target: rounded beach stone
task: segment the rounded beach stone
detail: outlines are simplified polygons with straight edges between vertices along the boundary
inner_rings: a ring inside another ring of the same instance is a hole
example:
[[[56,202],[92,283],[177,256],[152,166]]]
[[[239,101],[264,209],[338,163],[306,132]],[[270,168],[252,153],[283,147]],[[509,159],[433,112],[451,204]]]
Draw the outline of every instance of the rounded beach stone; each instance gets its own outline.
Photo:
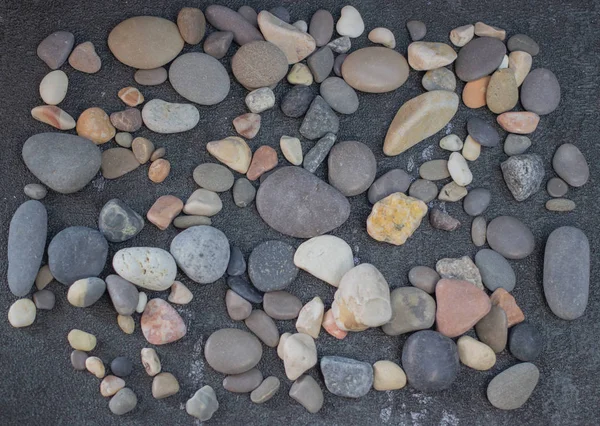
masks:
[[[424,71],[431,70],[449,65],[456,59],[457,55],[453,48],[444,43],[424,42],[417,41],[408,45],[408,62],[412,68],[418,71]]]
[[[72,33],[65,31],[57,31],[46,37],[37,47],[37,56],[48,65],[51,69],[55,70],[61,67],[67,59],[73,48],[74,42],[74,36]]]
[[[29,299],[24,298],[16,301],[11,305],[8,311],[8,320],[12,327],[19,328],[30,326],[35,321],[36,315],[36,305]]]
[[[118,130],[128,132],[134,132],[140,129],[142,125],[142,119],[141,114],[139,110],[135,108],[128,108],[127,110],[111,113],[110,118],[111,124]]]
[[[428,91],[437,90],[441,90],[454,91],[456,88],[456,79],[453,72],[446,68],[442,67],[427,71],[423,77],[422,82],[423,87]]]
[[[330,42],[333,33],[334,25],[334,20],[332,15],[329,11],[322,9],[318,9],[313,15],[310,21],[309,28],[309,33],[315,40],[317,46],[323,46]]]
[[[536,56],[539,52],[539,47],[537,43],[530,37],[524,34],[515,34],[508,39],[507,46],[509,51],[523,51],[528,53],[532,56]]]
[[[538,115],[532,112],[522,112],[505,112],[497,117],[497,122],[502,128],[508,132],[520,134],[530,134],[536,129],[540,119]]]
[[[161,67],[147,70],[142,69],[137,71],[134,75],[134,79],[138,84],[148,86],[160,85],[166,81],[168,77],[168,74],[165,68]]]
[[[498,114],[511,110],[516,106],[519,100],[519,93],[514,72],[514,71],[508,68],[496,70],[492,76],[486,90],[486,103],[488,107],[493,113]],[[520,93],[523,94],[523,88]],[[520,101],[523,101],[522,96]]]
[[[480,272],[483,283],[489,290],[493,292],[498,288],[502,288],[509,292],[513,290],[516,283],[516,276],[511,266],[505,258],[495,251],[487,249],[483,249],[478,252],[475,257],[475,262]]]
[[[338,356],[325,356],[321,358],[320,365],[321,371],[324,377],[325,384],[328,390],[333,394],[339,396],[353,398],[358,398],[367,394],[373,383],[373,368],[370,364],[352,359]]]
[[[171,291],[168,298],[168,301],[175,304],[185,305],[191,302],[193,298],[193,294],[185,285],[178,281],[174,281],[171,287]]]
[[[56,105],[63,101],[67,93],[68,85],[68,77],[62,70],[56,70],[47,74],[42,80],[39,87],[40,96],[44,102],[49,105]]]
[[[494,219],[488,224],[487,231],[487,239],[491,248],[503,256],[508,259],[523,259],[533,252],[535,245],[534,237],[530,229],[517,218],[509,216],[499,216]]]
[[[196,215],[200,215],[210,217],[221,211],[222,207],[222,202],[217,193],[201,188],[194,191],[187,200],[183,210],[185,214]]]
[[[170,162],[167,160],[161,158],[152,162],[149,168],[148,173],[148,177],[152,182],[156,183],[160,183],[164,181],[168,176],[170,172]]]
[[[125,381],[122,379],[113,375],[107,375],[102,381],[100,385],[100,391],[103,396],[107,397],[115,395],[117,392],[125,387]]]
[[[294,248],[287,244],[281,241],[266,241],[254,248],[248,260],[248,274],[255,287],[262,291],[270,291],[281,290],[287,287],[296,277],[298,270],[294,263]]]
[[[135,157],[140,164],[144,164],[148,162],[154,150],[154,146],[151,141],[143,137],[136,137],[132,142],[132,150]]]
[[[437,283],[435,292],[437,305],[436,318],[437,330],[442,334],[449,337],[456,337],[462,335],[477,323],[482,318],[487,315],[491,308],[491,303],[487,294],[472,283],[468,281],[444,278]]]
[[[265,173],[275,168],[278,162],[277,152],[272,147],[265,145],[261,146],[254,152],[251,163],[248,169],[246,176],[250,181],[254,181],[260,177]]]
[[[412,179],[404,170],[398,169],[393,169],[376,179],[370,187],[368,193],[368,198],[370,203],[373,204],[390,195],[397,192],[402,192],[406,193],[411,183]]]
[[[553,177],[548,181],[546,189],[549,195],[553,197],[562,197],[566,195],[568,191],[568,186],[565,181],[557,177]]]
[[[259,369],[254,368],[244,373],[233,375],[228,375],[223,381],[223,387],[230,392],[239,393],[248,393],[259,387],[263,380],[263,376]]]
[[[161,363],[156,352],[154,348],[143,348],[141,351],[141,360],[147,374],[152,377],[157,375],[161,370]]]
[[[302,308],[302,303],[299,298],[285,291],[271,291],[266,293],[265,294],[263,300],[263,308],[266,314],[276,320],[289,320],[297,318],[299,313]]]
[[[315,339],[318,338],[323,320],[324,312],[324,305],[320,297],[317,296],[305,305],[303,306],[298,315],[298,318],[295,325],[298,332],[309,335]]]
[[[506,48],[503,42],[496,38],[490,37],[479,37],[472,40],[460,49],[455,64],[455,72],[458,78],[463,81],[468,82],[475,80],[493,73],[500,65],[506,53]]]
[[[119,377],[125,377],[131,374],[133,369],[133,365],[132,361],[125,357],[121,356],[121,357],[114,358],[110,365],[110,368],[113,374]]]
[[[500,141],[500,137],[496,129],[488,122],[480,118],[476,117],[470,117],[467,123],[467,130],[469,135],[477,142],[483,146],[489,147],[493,147],[498,145]]]
[[[161,230],[167,229],[171,223],[174,217],[178,215],[183,210],[183,202],[179,199],[171,195],[165,195],[158,198],[147,213],[146,216],[148,220]]]
[[[82,112],[77,121],[76,130],[78,135],[92,141],[98,145],[103,144],[111,140],[115,136],[116,131],[112,124],[108,115],[101,108],[95,107],[91,107]]]
[[[129,315],[119,315],[121,314],[117,315],[117,323],[122,331],[127,334],[133,334],[133,333],[135,329],[135,323],[133,318]]]
[[[287,75],[288,67],[288,61],[284,53],[275,45],[266,41],[255,41],[244,45],[237,50],[231,61],[232,71],[236,79],[244,86],[251,89],[266,87],[276,84]]]
[[[508,335],[507,315],[499,305],[493,305],[489,313],[485,316],[474,326],[478,337],[481,341],[487,345],[496,353],[502,352],[506,346]]]
[[[523,322],[513,327],[510,333],[509,342],[509,348],[512,355],[521,361],[534,361],[540,354],[544,345],[544,339],[538,328],[531,323]]]
[[[187,328],[181,317],[173,307],[167,302],[161,299],[156,298],[149,301],[148,302],[141,318],[141,326],[142,332],[147,341],[154,345],[161,345],[174,342],[184,337],[187,331]]]
[[[298,63],[293,65],[287,76],[288,83],[295,85],[299,85],[310,86],[313,82],[313,77],[308,66],[302,63]]]
[[[26,196],[35,200],[40,200],[44,198],[47,194],[47,190],[43,185],[35,183],[33,183],[25,185],[23,192],[24,192]]]
[[[100,298],[104,293],[106,289],[106,284],[102,279],[94,277],[86,278],[75,281],[69,288],[67,295],[67,299],[71,305],[82,308],[90,306],[100,299]]]
[[[169,80],[175,91],[185,98],[201,105],[214,105],[224,100],[229,93],[230,85],[229,76],[224,66],[216,59],[211,56],[204,53],[192,52],[180,56],[172,62],[169,68]]]
[[[203,45],[203,49],[205,53],[217,59],[222,59],[227,53],[230,47],[233,40],[234,34],[229,31],[217,31],[208,35]]]
[[[492,368],[496,362],[496,355],[492,349],[484,343],[480,342],[473,338],[465,335],[459,338],[457,342],[457,345],[460,361],[465,365],[476,370],[482,371],[486,371]]]
[[[338,286],[340,281],[344,274],[354,267],[352,250],[346,242],[338,237],[330,235],[323,235],[312,238],[301,244],[296,251],[294,257],[294,264],[298,267],[308,272],[312,275],[336,287]]]
[[[209,421],[219,407],[219,404],[217,400],[216,395],[212,387],[206,385],[196,392],[186,403],[186,411],[189,415],[197,418],[202,422]]]
[[[109,408],[112,413],[116,415],[122,415],[126,414],[135,409],[137,402],[137,398],[135,394],[131,389],[127,388],[123,388],[116,393],[111,399],[109,403]]]
[[[410,269],[408,277],[409,281],[412,285],[426,292],[426,293],[433,294],[435,291],[435,287],[440,278],[439,274],[433,269],[425,266],[417,266]]]
[[[486,106],[487,102],[487,96],[486,98],[487,89],[491,76],[485,76],[478,79],[467,82],[463,89],[462,98],[464,104],[469,108],[474,109]]]
[[[234,202],[237,206],[242,208],[250,205],[255,198],[256,194],[256,190],[252,184],[247,178],[241,178],[237,179],[233,187],[233,196]]]
[[[227,284],[234,292],[242,297],[248,301],[254,303],[262,303],[263,299],[263,293],[258,290],[250,283],[243,278],[239,276],[231,276],[227,278]]]
[[[529,53],[521,51],[515,51],[510,53],[509,58],[509,68],[514,71],[517,84],[520,87],[531,69],[532,63],[532,57]]]
[[[331,107],[336,111],[342,114],[353,114],[358,109],[359,103],[358,97],[354,89],[347,84],[344,80],[338,77],[329,77],[320,84],[320,94]]]
[[[261,87],[263,88],[256,89],[250,92],[245,98],[245,103],[249,110],[253,113],[260,113],[265,111],[273,107],[275,103],[275,96],[272,90],[268,87]]]
[[[455,46],[460,47],[465,45],[473,39],[474,35],[475,27],[471,23],[467,25],[461,26],[453,29],[450,33],[449,37],[451,41]]]
[[[260,341],[253,335],[245,331],[229,328],[225,328],[216,331],[209,336],[204,346],[204,354],[207,362],[212,368],[218,372],[226,374],[240,374],[250,370],[256,366],[262,357],[262,347]]]
[[[464,199],[463,203],[463,207],[466,213],[471,216],[479,216],[486,210],[490,203],[491,199],[491,193],[488,189],[482,188],[475,188],[470,191]]]
[[[177,271],[177,267],[175,261],[169,252],[159,248],[151,247],[132,247],[119,250],[114,256],[112,261],[112,265],[115,272],[128,281],[140,287],[154,291],[160,291],[165,290],[170,287],[175,279]]]
[[[250,397],[252,402],[259,404],[266,402],[272,398],[278,391],[280,386],[280,382],[278,378],[273,376],[270,376],[263,381],[257,388],[252,391]]]
[[[336,22],[336,32],[342,36],[347,36],[352,38],[356,38],[360,36],[364,31],[364,23],[360,14],[358,10],[354,7],[350,5],[345,5],[341,10],[341,15],[340,19]]]
[[[227,290],[225,300],[228,314],[231,319],[238,321],[244,320],[249,317],[252,311],[252,307],[250,303],[241,296],[231,290]]]
[[[137,288],[133,284],[117,275],[110,275],[106,277],[106,286],[114,307],[117,312],[121,315],[131,315],[136,309],[139,300],[139,296]]]
[[[430,392],[444,390],[451,386],[458,374],[459,368],[459,359],[457,347],[452,340],[435,331],[423,330],[412,334],[406,341],[402,350],[402,365],[407,376],[409,385],[422,392]]]
[[[571,200],[566,199],[562,198],[556,198],[547,201],[545,205],[546,209],[550,211],[559,212],[568,212],[572,211],[576,208],[576,204]]]
[[[403,388],[407,383],[406,375],[400,366],[391,361],[381,360],[373,364],[374,379],[373,380],[373,387],[375,390],[382,391],[397,390]]]
[[[81,351],[89,351],[93,350],[96,346],[97,341],[95,336],[89,333],[77,329],[73,329],[68,333],[67,338],[70,345],[73,349]]]
[[[331,72],[333,68],[334,62],[334,56],[332,50],[328,46],[324,46],[312,54],[307,60],[307,64],[313,76],[315,82],[320,83],[324,81],[328,77]]]
[[[184,7],[180,11],[177,17],[177,26],[181,36],[186,43],[194,45],[198,44],[202,39],[204,35],[206,27],[206,23],[204,15],[199,8]]]
[[[460,200],[464,198],[468,193],[466,188],[456,184],[454,181],[453,181],[443,186],[437,198],[442,201],[455,202]]]
[[[286,160],[294,165],[298,166],[302,164],[303,158],[302,148],[300,140],[297,138],[283,135],[280,139],[280,148]]]
[[[159,99],[154,99],[146,103],[142,111],[142,118],[145,125],[152,131],[158,133],[167,134],[184,132],[195,127],[200,118],[198,109],[194,106],[190,104],[169,103]]]
[[[539,380],[539,371],[537,367],[530,363],[521,363],[511,367],[494,377],[487,387],[487,398],[494,407],[504,410],[511,410],[519,408],[525,404],[533,392]]]
[[[299,20],[295,22],[292,25],[301,31],[307,33],[308,31],[308,24],[303,20]]]
[[[324,399],[322,391],[319,385],[311,376],[303,375],[294,382],[291,387],[289,393],[290,397],[298,402],[310,413],[317,413],[322,408]]]
[[[366,191],[374,181],[377,167],[376,159],[370,148],[366,145],[360,142],[354,141],[345,141],[334,145],[329,154],[328,161],[328,173],[329,183],[347,197],[358,195]]]
[[[478,159],[481,153],[481,145],[476,141],[469,135],[468,135],[465,140],[463,148],[461,154],[465,159],[470,161],[474,161]]]
[[[167,372],[163,372],[154,377],[152,384],[152,394],[155,399],[163,399],[174,395],[179,392],[180,388],[178,381],[173,374]]]
[[[214,192],[222,192],[227,191],[234,185],[234,177],[230,170],[221,165],[212,163],[203,163],[195,168],[193,174],[194,181],[201,187]]]
[[[239,135],[244,137],[248,139],[252,139],[257,135],[260,128],[261,122],[261,118],[259,114],[253,113],[247,113],[236,117],[233,121],[233,125]]]
[[[306,112],[315,97],[313,92],[309,87],[302,85],[297,85],[285,94],[281,102],[281,109],[284,114],[289,117],[296,118],[302,117]]]
[[[55,304],[55,294],[45,288],[44,290],[37,291],[37,292],[33,294],[33,301],[37,309],[44,310],[52,310]]]
[[[409,33],[410,37],[412,41],[417,41],[422,40],[425,36],[427,32],[426,25],[422,21],[416,20],[410,20],[406,22],[406,27]]]
[[[238,276],[243,274],[246,270],[246,262],[243,254],[239,248],[231,245],[230,253],[230,257],[227,269],[227,274],[231,276]]]
[[[184,41],[181,36],[178,27],[173,22],[163,18],[151,16],[137,16],[125,20],[118,24],[110,33],[108,39],[109,49],[118,60],[128,66],[139,69],[152,69],[163,66],[171,61],[180,53],[184,46]]]
[[[423,179],[416,179],[410,186],[408,194],[410,196],[423,201],[423,202],[428,203],[436,198],[438,194],[438,188],[434,183],[429,180]]]
[[[107,240],[111,242],[121,242],[126,241],[136,236],[144,228],[144,221],[142,217],[119,199],[110,199],[103,207],[99,214],[98,225],[99,229]]]
[[[88,356],[87,353],[79,350],[75,350],[71,352],[70,358],[72,365],[75,370],[81,371],[85,370],[85,362]]]
[[[520,98],[523,108],[539,115],[544,115],[549,114],[555,110],[559,105],[561,96],[559,83],[553,72],[544,68],[539,68],[530,72],[525,78],[521,87]]]
[[[552,165],[556,173],[569,185],[575,187],[582,187],[589,179],[590,174],[588,164],[585,158],[579,149],[575,145],[567,143],[560,146],[555,153],[552,160]]]
[[[101,380],[105,375],[106,369],[103,362],[100,358],[93,356],[87,358],[85,363],[86,365],[86,369],[95,376]]]
[[[506,139],[504,143],[504,152],[509,156],[519,155],[525,153],[532,143],[530,139],[526,136],[513,134],[509,134]]]
[[[312,140],[322,138],[331,133],[335,141],[335,135],[339,130],[339,118],[322,97],[318,95],[314,97],[311,103],[299,130],[302,136]]]
[[[289,64],[293,64],[302,60],[308,56],[314,51],[316,46],[314,38],[310,35],[300,30],[286,21],[281,19],[269,11],[263,10],[258,14],[257,19],[258,26],[266,40],[277,46],[285,55]]]
[[[392,91],[403,85],[408,78],[409,70],[408,64],[405,58],[399,53],[389,48],[376,46],[359,49],[353,52],[345,59],[342,68],[342,75],[345,81],[352,87],[357,90],[370,93],[382,93]]]
[[[445,179],[451,176],[450,175],[448,169],[448,164],[447,160],[431,160],[422,164],[419,168],[419,174],[422,179],[433,181]]]
[[[237,12],[224,6],[216,5],[211,5],[206,8],[205,13],[206,18],[212,26],[222,31],[229,31],[233,32],[236,44],[243,45],[255,40],[264,40],[257,28],[257,13],[250,6],[242,6]]]
[[[389,322],[382,326],[383,333],[393,336],[398,335],[418,330],[428,329],[432,326],[435,320],[435,315],[436,305],[434,299],[421,289],[413,287],[401,287],[393,290],[390,295],[392,311],[392,317]]]

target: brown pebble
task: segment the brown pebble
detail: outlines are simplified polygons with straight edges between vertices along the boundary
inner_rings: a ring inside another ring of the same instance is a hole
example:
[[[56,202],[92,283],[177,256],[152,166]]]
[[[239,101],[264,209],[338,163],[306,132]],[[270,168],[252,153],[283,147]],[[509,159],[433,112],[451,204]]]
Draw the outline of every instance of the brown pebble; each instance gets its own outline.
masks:
[[[277,153],[272,147],[264,145],[257,149],[252,158],[250,166],[246,175],[249,181],[253,181],[259,178],[264,173],[276,167],[278,162]]]
[[[168,74],[165,68],[159,67],[160,68],[148,69],[149,70],[141,69],[134,74],[134,78],[137,83],[141,85],[150,86],[158,85],[163,83],[167,80]]]
[[[75,69],[79,71],[91,74],[98,72],[101,67],[101,60],[95,50],[94,44],[88,41],[80,44],[75,47],[68,59],[69,64]]]
[[[121,89],[118,93],[118,97],[127,105],[131,107],[134,107],[143,103],[145,99],[141,92],[137,88],[129,86]]]
[[[259,114],[251,113],[247,113],[237,117],[233,120],[233,124],[238,134],[248,139],[254,138],[257,134],[260,128],[261,122],[261,117]]]
[[[159,159],[152,162],[148,171],[148,176],[151,181],[155,183],[161,183],[166,179],[170,172],[170,161],[163,159]]]
[[[101,108],[95,107],[91,107],[82,112],[77,121],[76,128],[77,134],[92,141],[97,145],[105,143],[111,140],[117,132],[111,123],[108,115]]]
[[[448,214],[436,208],[431,209],[429,218],[431,226],[437,229],[448,231],[453,231],[457,229],[461,225],[460,221],[459,221]]]
[[[152,384],[152,394],[155,399],[161,399],[169,397],[179,392],[180,386],[178,381],[175,376],[170,373],[166,372],[162,372],[154,377]]]
[[[147,219],[161,230],[166,230],[172,221],[183,209],[183,202],[177,197],[170,195],[165,195],[158,198],[147,213]]]
[[[218,59],[223,58],[227,52],[230,46],[233,39],[233,33],[228,31],[217,31],[210,34],[206,39],[203,46],[204,52]]]
[[[134,108],[125,109],[127,110],[112,113],[110,116],[110,120],[113,126],[117,129],[124,132],[134,132],[140,129],[142,125],[142,118],[141,113],[138,109]]]
[[[136,137],[132,143],[132,150],[135,157],[140,164],[144,164],[149,161],[154,150],[154,146],[152,142],[146,138],[140,137]]]
[[[140,164],[137,160],[132,151],[128,149],[119,147],[120,148],[112,148],[102,152],[101,161],[101,169],[103,177],[107,179],[115,179],[124,175],[136,169]]]
[[[166,151],[164,147],[163,147],[156,149],[152,154],[149,160],[153,162],[165,156]]]
[[[183,7],[179,13],[177,19],[177,25],[180,33],[185,42],[192,45],[198,44],[204,36],[206,27],[206,21],[203,13],[199,8]]]
[[[465,86],[463,90],[462,97],[463,103],[469,108],[474,109],[486,106],[487,102],[486,97],[487,88],[491,77],[490,76],[486,76],[479,79],[468,82]]]
[[[501,307],[506,314],[507,318],[507,327],[511,327],[515,325],[524,321],[525,317],[522,311],[517,304],[515,298],[507,291],[503,288],[497,288],[493,293],[490,298],[493,305],[497,305]]]

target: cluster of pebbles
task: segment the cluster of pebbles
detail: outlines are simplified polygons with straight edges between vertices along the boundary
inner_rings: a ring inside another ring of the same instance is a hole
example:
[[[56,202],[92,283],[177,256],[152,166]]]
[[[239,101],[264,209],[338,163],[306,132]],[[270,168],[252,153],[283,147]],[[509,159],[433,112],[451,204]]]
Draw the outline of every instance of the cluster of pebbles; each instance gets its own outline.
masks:
[[[545,346],[537,326],[528,322],[511,293],[519,281],[510,262],[528,257],[537,245],[531,230],[516,217],[500,216],[489,221],[483,216],[493,196],[489,190],[475,186],[469,164],[500,144],[501,136],[494,124],[475,117],[467,119],[467,139],[448,133],[438,143],[450,156],[422,163],[416,180],[399,168],[377,177],[377,163],[370,147],[358,141],[336,141],[340,125],[338,114],[354,114],[359,108],[358,92],[382,93],[400,89],[412,70],[422,71],[425,92],[401,105],[382,144],[385,155],[397,156],[444,129],[457,112],[461,99],[456,93],[457,77],[465,83],[461,101],[470,109],[487,107],[505,132],[504,152],[510,157],[500,165],[507,186],[516,201],[524,201],[538,192],[546,174],[542,157],[528,152],[537,123],[560,105],[560,85],[551,70],[532,67],[539,45],[523,33],[511,36],[505,44],[506,31],[480,22],[451,30],[450,43],[422,41],[428,32],[423,22],[412,20],[406,24],[411,39],[406,58],[395,49],[395,35],[389,28],[372,28],[367,37],[375,45],[350,52],[352,40],[364,34],[365,26],[358,9],[345,5],[336,24],[330,11],[318,10],[309,21],[291,21],[284,6],[259,12],[245,5],[237,11],[213,4],[205,10],[183,8],[176,21],[140,15],[121,22],[108,35],[108,45],[116,60],[137,70],[133,78],[139,86],[170,83],[181,97],[198,105],[212,106],[226,99],[232,82],[221,60],[235,42],[239,47],[230,61],[234,78],[249,91],[244,101],[249,112],[232,120],[236,134],[206,144],[206,149],[219,163],[200,164],[192,174],[198,187],[185,202],[172,195],[160,196],[145,216],[158,229],[182,228],[167,250],[154,247],[121,248],[111,259],[115,274],[99,278],[107,260],[109,245],[125,242],[144,230],[145,219],[120,199],[109,200],[99,213],[98,229],[71,226],[54,235],[46,250],[48,214],[41,201],[49,189],[66,194],[82,190],[100,170],[105,179],[116,179],[151,161],[147,177],[157,184],[168,178],[171,165],[149,139],[131,136],[143,126],[159,134],[185,132],[196,127],[201,117],[195,104],[145,98],[137,87],[125,87],[116,94],[128,108],[108,114],[100,107],[88,108],[75,120],[58,106],[70,90],[68,76],[59,69],[66,61],[78,72],[96,73],[102,64],[90,41],[74,46],[74,35],[65,31],[54,32],[40,43],[37,54],[52,70],[40,83],[40,95],[45,104],[32,109],[32,117],[61,131],[75,129],[76,133],[43,133],[30,137],[23,146],[23,160],[30,172],[44,184],[28,184],[24,191],[31,199],[17,208],[10,225],[8,251],[8,286],[19,299],[9,308],[8,319],[15,328],[33,324],[37,309],[53,309],[55,296],[46,287],[53,279],[68,287],[68,303],[79,308],[91,307],[108,291],[123,333],[135,333],[137,312],[141,331],[150,345],[159,346],[185,338],[186,324],[171,304],[188,304],[197,293],[175,279],[179,269],[194,283],[212,284],[224,277],[229,288],[225,299],[228,315],[248,329],[224,328],[212,333],[203,347],[207,365],[224,375],[222,386],[232,393],[248,393],[255,404],[265,403],[279,391],[281,377],[266,376],[256,368],[266,347],[276,349],[291,385],[289,396],[314,414],[323,406],[323,389],[308,372],[318,364],[329,393],[355,399],[371,391],[398,390],[407,385],[426,393],[446,389],[457,379],[460,363],[477,370],[490,370],[506,347],[521,362],[500,373],[487,385],[488,400],[500,410],[522,407],[536,387],[540,372],[533,363]],[[427,214],[432,228],[451,232],[462,224],[430,201],[463,202],[464,211],[472,218],[472,243],[481,248],[474,258],[441,258],[434,267],[420,266],[410,269],[408,286],[392,289],[374,264],[356,264],[349,244],[329,233],[344,223],[351,213],[348,198],[365,194],[373,206],[365,227],[372,239],[394,245],[405,245]],[[553,231],[546,242],[543,285],[549,308],[560,318],[572,321],[585,313],[589,289],[590,251],[584,232],[566,225]],[[68,335],[73,367],[102,379],[100,390],[115,415],[132,412],[138,400],[124,380],[134,368],[132,360],[120,356],[110,362],[110,376],[102,359],[87,354],[96,348],[96,336],[74,328]],[[237,207],[255,205],[259,215],[270,227],[285,235],[305,239],[297,248],[278,240],[262,242],[246,258],[210,220],[224,208],[218,193],[231,190]],[[402,366],[388,360],[370,363],[338,356],[318,357],[317,343],[322,329],[336,339],[377,326],[390,337],[412,332],[402,349]],[[551,163],[556,175],[547,182],[548,210],[571,211],[575,203],[565,198],[570,187],[580,187],[589,180],[588,164],[576,145],[563,144],[557,150]],[[280,135],[280,150],[289,165],[280,166],[279,152],[267,144],[252,150],[247,142],[260,132],[261,113],[275,106],[274,87],[285,78],[292,85],[279,104],[285,116],[300,119],[299,135]],[[152,395],[159,400],[180,392],[176,376],[163,371],[155,348],[142,348],[141,361],[152,382]],[[318,295],[305,304],[290,291],[300,269],[337,289],[329,308]],[[189,415],[208,421],[220,407],[212,386],[203,386],[184,404]],[[274,320],[294,320],[297,332],[280,334]],[[204,40],[202,51],[179,55],[185,44],[198,45]],[[312,174],[327,160],[328,183]],[[167,300],[145,293],[170,291]],[[306,151],[300,138],[317,141]],[[205,38],[207,20],[216,30]],[[98,148],[114,140],[120,147]],[[478,340],[464,334],[474,327]],[[318,96],[309,86],[319,83]],[[46,251],[49,264],[40,266]],[[35,282],[37,292],[27,298]]]

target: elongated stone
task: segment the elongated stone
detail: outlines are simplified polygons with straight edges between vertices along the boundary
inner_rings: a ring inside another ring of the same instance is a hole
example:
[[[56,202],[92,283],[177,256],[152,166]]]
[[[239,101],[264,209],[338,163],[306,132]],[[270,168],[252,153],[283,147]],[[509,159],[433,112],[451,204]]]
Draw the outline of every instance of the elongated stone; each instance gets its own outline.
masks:
[[[259,40],[263,40],[263,37],[256,27],[246,20],[243,15],[227,7],[219,5],[209,5],[205,11],[205,17],[212,26],[222,31],[231,31],[234,35],[234,41],[240,46],[253,41]]]
[[[158,99],[154,99],[146,103],[142,111],[142,118],[145,125],[151,130],[158,133],[168,134],[184,132],[195,127],[200,118],[198,109],[194,106],[190,104],[171,103]]]
[[[301,61],[312,53],[316,47],[315,39],[310,35],[287,23],[271,13],[263,9],[258,15],[257,20],[260,29],[266,40],[274,44],[282,50],[286,56],[289,64],[294,64]]]
[[[73,117],[57,106],[51,105],[44,105],[33,108],[31,112],[32,117],[37,120],[60,130],[69,130],[75,128],[76,123]]]

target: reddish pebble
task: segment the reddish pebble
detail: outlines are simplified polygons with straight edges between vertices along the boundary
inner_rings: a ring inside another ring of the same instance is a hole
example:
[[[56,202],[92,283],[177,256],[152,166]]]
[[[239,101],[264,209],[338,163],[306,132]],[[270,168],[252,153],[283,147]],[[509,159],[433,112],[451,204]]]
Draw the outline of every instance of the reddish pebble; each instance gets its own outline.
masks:
[[[147,304],[141,318],[141,327],[144,336],[149,343],[156,345],[162,345],[176,341],[184,337],[187,331],[186,327],[182,319],[175,309],[167,302],[161,299],[152,299]]]
[[[149,179],[153,182],[157,183],[161,183],[166,179],[169,174],[170,170],[170,161],[163,159],[159,159],[152,162],[149,169],[148,174]]]
[[[254,138],[257,134],[260,128],[261,122],[261,116],[258,114],[252,113],[248,113],[237,117],[233,120],[233,124],[238,134],[248,139]]]
[[[75,47],[68,59],[69,64],[75,69],[79,71],[92,74],[98,72],[101,67],[101,60],[95,50],[94,44],[88,41],[80,44]]]
[[[264,145],[257,149],[252,158],[250,166],[246,175],[249,180],[253,181],[259,178],[261,175],[277,166],[278,160],[276,151],[272,148]]]
[[[469,108],[474,109],[482,107],[487,104],[487,89],[491,76],[486,76],[479,79],[472,81],[468,82],[465,86],[463,90],[462,97],[463,103]]]
[[[334,337],[340,340],[344,339],[347,335],[347,331],[341,330],[337,325],[334,318],[332,310],[330,308],[325,314],[323,318],[322,326],[325,330],[328,333]]]
[[[52,126],[60,130],[69,130],[75,128],[76,124],[74,119],[70,115],[57,106],[45,105],[36,107],[31,110],[31,114],[33,118],[39,121]]]
[[[489,298],[484,291],[467,281],[448,279],[442,279],[436,285],[435,291],[437,304],[436,316],[437,330],[442,334],[451,338],[459,336],[463,334],[473,326],[491,310],[491,303]]]
[[[540,117],[536,114],[532,112],[506,112],[499,115],[497,119],[498,124],[507,132],[519,134],[529,134],[536,130]]]
[[[127,106],[134,107],[144,102],[144,97],[140,91],[136,88],[132,87],[125,87],[118,92],[118,96]]]
[[[158,198],[147,213],[147,219],[161,230],[165,230],[170,225],[172,221],[183,209],[183,202],[175,196],[169,195],[165,195]]]
[[[497,288],[491,296],[491,301],[493,305],[497,305],[501,307],[506,314],[508,323],[507,325],[509,328],[519,323],[523,322],[525,318],[524,314],[517,304],[515,298],[508,292],[502,288]]]

